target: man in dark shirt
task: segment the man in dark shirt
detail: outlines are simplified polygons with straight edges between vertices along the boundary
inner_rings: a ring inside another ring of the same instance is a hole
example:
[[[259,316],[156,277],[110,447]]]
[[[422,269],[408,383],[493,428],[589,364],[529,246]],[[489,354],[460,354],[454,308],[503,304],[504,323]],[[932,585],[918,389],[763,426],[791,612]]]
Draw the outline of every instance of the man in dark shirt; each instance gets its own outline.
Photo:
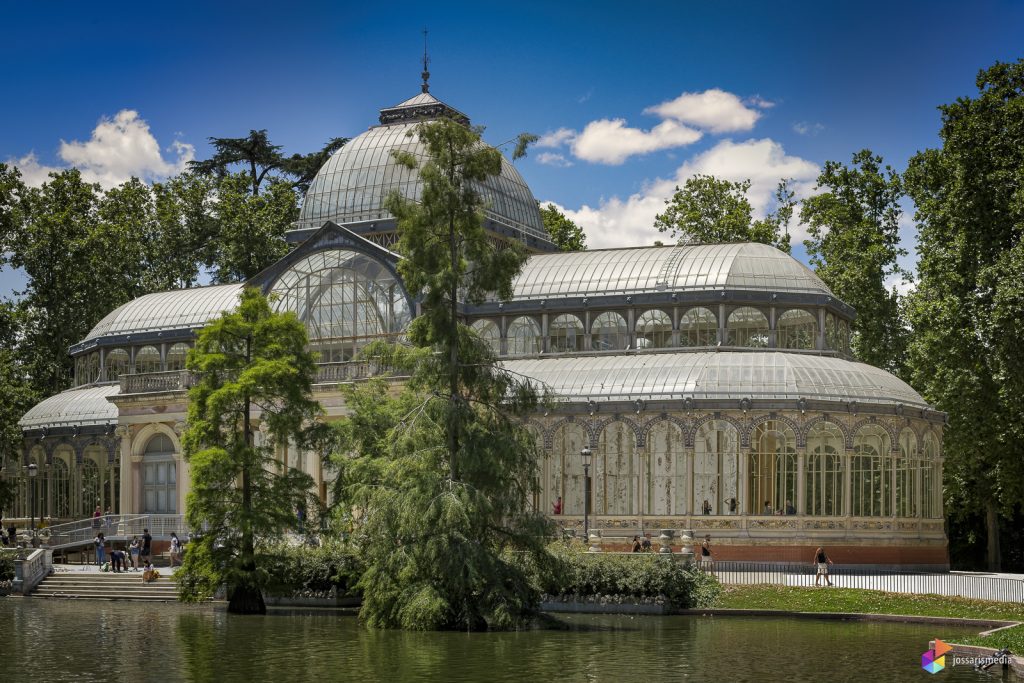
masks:
[[[144,529],[142,550],[141,551],[141,557],[143,561],[148,563],[151,559],[151,553],[152,537],[147,529]]]

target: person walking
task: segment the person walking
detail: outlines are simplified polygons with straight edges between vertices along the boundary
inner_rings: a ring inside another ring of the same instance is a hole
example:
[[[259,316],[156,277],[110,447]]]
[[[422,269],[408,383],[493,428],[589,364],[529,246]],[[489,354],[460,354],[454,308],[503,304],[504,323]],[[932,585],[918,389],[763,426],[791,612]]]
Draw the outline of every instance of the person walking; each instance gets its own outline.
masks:
[[[139,567],[139,562],[141,547],[138,536],[133,536],[132,540],[129,546],[129,553],[132,565],[132,571],[138,571]]]
[[[170,559],[170,566],[173,567],[180,564],[182,559],[181,554],[181,544],[175,532],[171,532]]]
[[[105,561],[105,538],[103,532],[97,534],[94,540],[94,543],[96,551],[96,557],[97,563],[101,568]]]
[[[834,564],[825,552],[822,547],[818,547],[815,552],[814,563],[817,568],[815,586],[820,586],[820,581],[823,575],[829,587],[833,585],[830,579],[829,574],[828,565]]]
[[[93,528],[98,530],[100,528],[101,522],[102,513],[101,506],[97,505],[94,511],[93,516],[92,524]]]
[[[713,557],[711,547],[711,535],[707,534],[701,545],[701,568],[710,572],[712,576],[715,576]]]
[[[141,553],[142,561],[147,564],[151,563],[152,543],[152,537],[150,534],[148,529],[144,529]]]

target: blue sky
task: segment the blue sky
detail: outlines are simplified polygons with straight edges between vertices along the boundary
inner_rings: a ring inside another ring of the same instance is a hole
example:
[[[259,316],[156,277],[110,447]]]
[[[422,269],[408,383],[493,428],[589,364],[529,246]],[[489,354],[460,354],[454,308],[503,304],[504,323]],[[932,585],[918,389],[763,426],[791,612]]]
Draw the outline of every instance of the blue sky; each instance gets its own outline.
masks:
[[[697,3],[693,2],[262,3],[254,1],[205,3],[4,3],[0,34],[0,78],[5,106],[0,107],[0,161],[19,165],[29,180],[40,183],[48,169],[79,165],[91,178],[108,185],[134,174],[153,181],[176,171],[191,156],[206,158],[208,136],[240,136],[263,127],[288,153],[314,151],[332,136],[354,136],[376,122],[377,110],[418,93],[423,27],[430,29],[431,92],[486,127],[485,138],[495,144],[525,131],[545,135],[546,144],[516,164],[539,200],[556,202],[587,229],[591,247],[648,244],[659,237],[650,222],[676,183],[699,171],[754,181],[751,199],[762,211],[779,176],[794,177],[800,193],[811,192],[817,169],[828,159],[848,161],[854,151],[868,146],[900,170],[915,151],[938,144],[939,104],[975,93],[974,78],[982,67],[1024,56],[1024,2]],[[0,271],[0,294],[22,285],[19,273]],[[913,228],[908,216],[905,244],[912,249]]]

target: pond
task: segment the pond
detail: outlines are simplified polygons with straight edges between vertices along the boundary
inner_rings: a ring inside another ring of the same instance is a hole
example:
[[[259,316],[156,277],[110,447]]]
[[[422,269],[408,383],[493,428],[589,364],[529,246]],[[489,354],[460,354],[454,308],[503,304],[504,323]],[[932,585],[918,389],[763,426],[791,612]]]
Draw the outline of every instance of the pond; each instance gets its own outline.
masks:
[[[563,619],[568,629],[484,634],[376,632],[361,628],[354,617],[331,614],[272,614],[265,617],[238,617],[208,607],[124,602],[76,602],[0,597],[0,680],[5,681],[265,681],[312,683],[316,681],[638,681],[652,680],[833,682],[926,680],[931,677],[920,668],[920,656],[934,636],[951,639],[974,631],[960,627],[753,617],[648,617],[575,615]],[[939,673],[944,681],[990,681],[998,678],[958,666]]]

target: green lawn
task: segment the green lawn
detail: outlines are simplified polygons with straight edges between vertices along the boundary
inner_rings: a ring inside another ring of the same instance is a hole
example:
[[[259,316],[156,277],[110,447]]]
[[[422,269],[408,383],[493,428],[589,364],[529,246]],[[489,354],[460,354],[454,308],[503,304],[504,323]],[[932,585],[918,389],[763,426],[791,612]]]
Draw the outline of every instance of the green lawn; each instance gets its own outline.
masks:
[[[1019,656],[1024,654],[1024,625],[1020,625],[997,633],[990,636],[976,636],[968,638],[960,638],[955,641],[961,644],[967,644],[998,649],[1005,648],[1009,648],[1011,652]]]
[[[1024,621],[1024,604],[993,602],[943,596],[902,594],[860,589],[836,588],[810,588],[758,585],[754,586],[725,586],[714,608],[763,609],[834,613],[868,613]],[[1020,626],[1015,630],[1019,651],[1024,652],[1021,642],[1024,632]]]

